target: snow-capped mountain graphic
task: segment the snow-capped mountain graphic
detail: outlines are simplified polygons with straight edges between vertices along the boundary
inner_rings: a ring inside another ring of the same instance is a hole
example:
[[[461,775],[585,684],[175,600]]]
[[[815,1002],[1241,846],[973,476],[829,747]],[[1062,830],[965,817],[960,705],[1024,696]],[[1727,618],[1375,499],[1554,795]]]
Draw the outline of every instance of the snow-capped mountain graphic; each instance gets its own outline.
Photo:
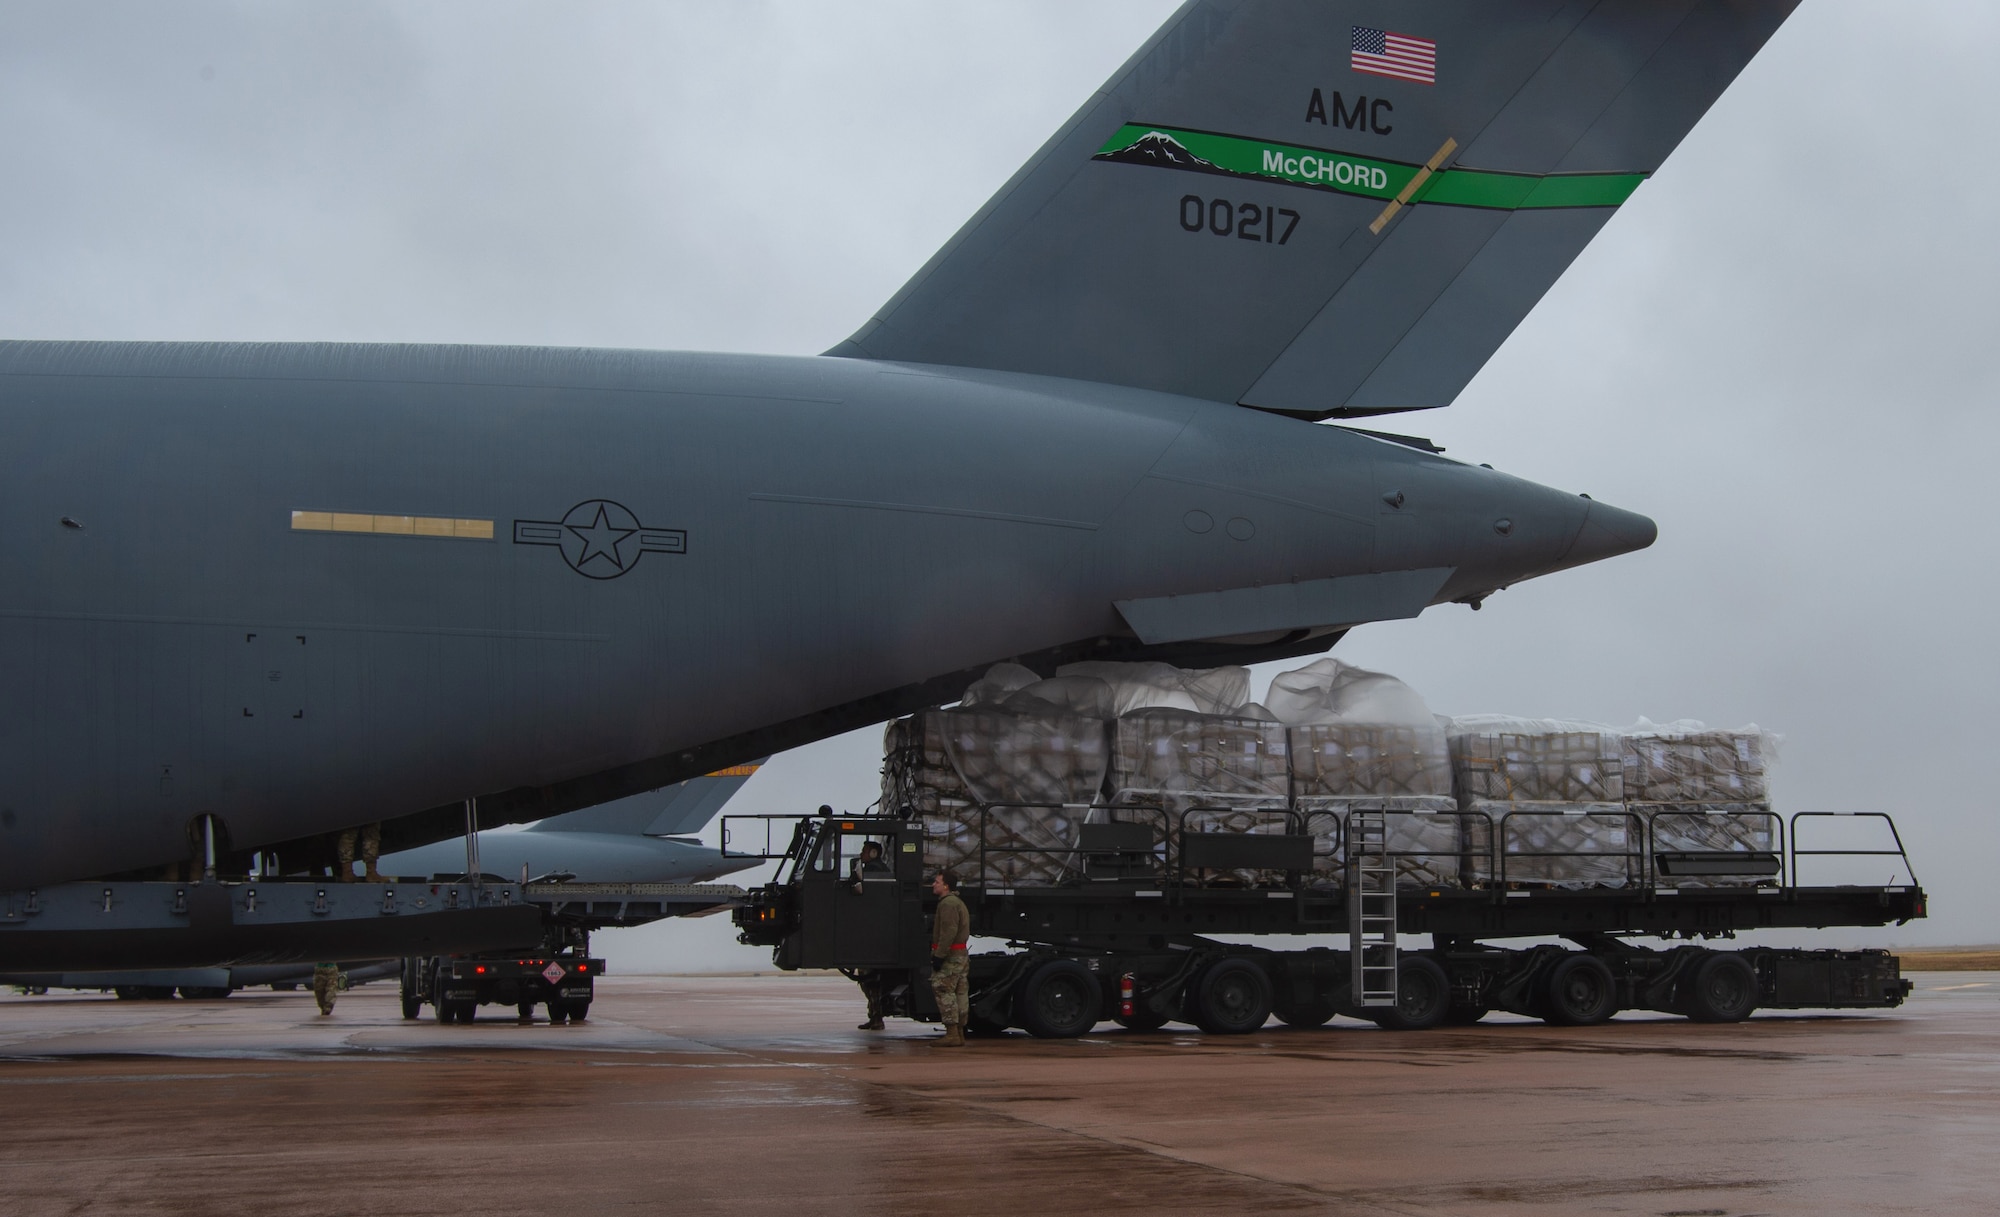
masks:
[[[1092,159],[1123,163],[1141,164],[1205,172],[1227,174],[1231,172],[1194,154],[1178,141],[1166,133],[1155,130],[1147,133],[1123,148],[1114,151],[1097,153]]]

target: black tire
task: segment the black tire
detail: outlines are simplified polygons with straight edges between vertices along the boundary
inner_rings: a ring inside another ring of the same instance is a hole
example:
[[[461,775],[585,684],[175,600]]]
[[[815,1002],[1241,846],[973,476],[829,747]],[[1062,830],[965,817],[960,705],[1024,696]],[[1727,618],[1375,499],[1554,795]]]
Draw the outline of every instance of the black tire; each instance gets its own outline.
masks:
[[[1272,986],[1264,969],[1248,958],[1233,956],[1223,958],[1208,966],[1190,987],[1193,1014],[1197,1025],[1204,1031],[1213,1034],[1246,1034],[1262,1028],[1272,1013]]]
[[[568,1021],[568,1002],[560,999],[550,999],[545,1003],[551,1025],[560,1025]]]
[[[568,1002],[568,1017],[572,1024],[581,1023],[587,1020],[591,1002],[586,999],[579,999]]]
[[[1617,1011],[1617,983],[1610,968],[1601,958],[1586,952],[1576,952],[1564,956],[1554,964],[1543,978],[1538,1009],[1546,1023],[1564,1026],[1589,1026],[1607,1021]]]
[[[972,1035],[996,1036],[1005,1034],[1009,1025],[1003,1021],[971,1013],[965,1028],[966,1033]]]
[[[401,997],[401,1007],[402,1017],[407,1020],[417,1020],[421,1015],[424,1003],[420,997],[405,995]]]
[[[436,1006],[438,1021],[442,1023],[471,1024],[476,1018],[477,1005],[475,1002],[460,1000],[438,1001]]]
[[[1394,1008],[1369,1011],[1367,1016],[1379,1026],[1389,1030],[1427,1030],[1442,1024],[1451,1005],[1449,981],[1443,968],[1430,958],[1419,955],[1404,955],[1398,963],[1398,1002]]]
[[[517,1017],[519,1021],[526,1022],[533,1020],[537,1003],[530,1001],[517,1002]]]
[[[145,997],[141,991],[142,986],[121,985],[113,987],[113,992],[117,1000],[124,1001],[132,1001],[141,1000]]]
[[[1691,974],[1681,987],[1681,1010],[1693,1021],[1712,1023],[1733,1023],[1746,1019],[1756,1010],[1759,988],[1754,970],[1740,954],[1713,952],[1691,969]]]
[[[1059,958],[1044,962],[1029,973],[1016,995],[1014,1022],[1038,1038],[1072,1038],[1088,1033],[1100,1019],[1102,997],[1097,978],[1077,960]]]

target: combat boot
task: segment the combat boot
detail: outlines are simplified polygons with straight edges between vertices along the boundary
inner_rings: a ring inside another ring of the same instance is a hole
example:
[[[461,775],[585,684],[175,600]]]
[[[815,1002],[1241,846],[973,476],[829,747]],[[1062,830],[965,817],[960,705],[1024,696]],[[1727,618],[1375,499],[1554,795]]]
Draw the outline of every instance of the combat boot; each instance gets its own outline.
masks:
[[[945,1023],[946,1033],[938,1042],[939,1046],[964,1046],[966,1042],[963,1030],[963,1025],[958,1023]]]
[[[868,1021],[861,1024],[857,1025],[857,1029],[867,1031],[879,1031],[885,1029],[885,1025],[882,1019],[878,1016],[872,1018]]]

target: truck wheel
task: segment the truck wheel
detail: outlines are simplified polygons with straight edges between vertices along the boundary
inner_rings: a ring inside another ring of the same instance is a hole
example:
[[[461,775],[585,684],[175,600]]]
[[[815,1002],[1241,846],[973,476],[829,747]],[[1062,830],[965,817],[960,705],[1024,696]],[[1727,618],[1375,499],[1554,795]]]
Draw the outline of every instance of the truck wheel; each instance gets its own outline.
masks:
[[[545,1003],[551,1025],[560,1025],[568,1021],[568,1002],[561,999],[550,999]]]
[[[1246,1034],[1261,1028],[1271,1015],[1272,1003],[1271,984],[1263,969],[1250,960],[1240,957],[1227,957],[1211,965],[1200,974],[1193,987],[1195,1021],[1202,1030],[1214,1034]]]
[[[1366,1013],[1368,1017],[1386,1030],[1428,1030],[1440,1024],[1450,1007],[1450,986],[1443,968],[1430,958],[1418,955],[1405,955],[1398,964],[1398,1000],[1395,1007]]]
[[[401,1005],[402,1017],[407,1020],[417,1020],[421,1015],[424,1004],[420,996],[404,995],[401,999]]]
[[[1759,994],[1756,975],[1750,965],[1739,954],[1714,952],[1694,967],[1691,979],[1682,990],[1681,1010],[1694,1022],[1729,1023],[1745,1020],[1754,1012]]]
[[[1101,1007],[1101,994],[1096,977],[1082,964],[1072,959],[1053,959],[1042,964],[1028,975],[1016,998],[1015,1022],[1032,1035],[1042,1038],[1069,1038],[1084,1035],[1096,1025]]]
[[[1544,978],[1540,1004],[1543,1020],[1555,1025],[1574,1026],[1594,1025],[1608,1020],[1616,1010],[1616,980],[1610,968],[1602,959],[1586,952],[1575,952],[1557,961]]]
[[[571,1000],[567,1003],[569,1020],[572,1024],[586,1022],[591,1002],[586,999]]]

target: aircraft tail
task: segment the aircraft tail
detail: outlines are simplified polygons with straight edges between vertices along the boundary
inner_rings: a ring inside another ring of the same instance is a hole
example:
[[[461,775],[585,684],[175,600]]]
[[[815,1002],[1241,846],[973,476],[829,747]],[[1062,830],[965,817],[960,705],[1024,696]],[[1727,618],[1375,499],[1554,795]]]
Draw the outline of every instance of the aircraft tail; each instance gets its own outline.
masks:
[[[1798,0],[1191,0],[857,333],[828,354],[1048,374],[1187,394],[1313,418],[1377,414],[1447,405],[1624,201],[1652,173],[1797,5]]]
[[[668,787],[539,821],[525,831],[568,832],[593,832],[618,835],[672,836],[699,833],[762,765],[762,760],[718,771]]]

